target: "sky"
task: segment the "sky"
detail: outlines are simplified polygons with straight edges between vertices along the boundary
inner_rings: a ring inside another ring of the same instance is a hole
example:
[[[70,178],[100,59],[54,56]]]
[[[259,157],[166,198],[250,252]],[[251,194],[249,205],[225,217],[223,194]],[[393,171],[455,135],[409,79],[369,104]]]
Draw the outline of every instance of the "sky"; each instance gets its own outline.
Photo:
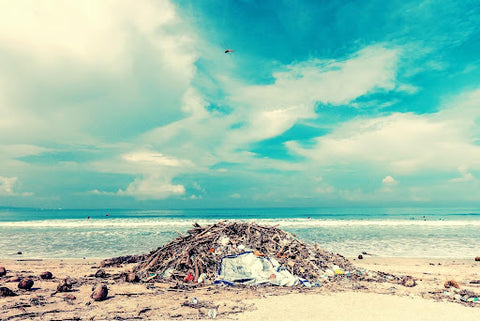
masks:
[[[0,206],[59,208],[181,208],[344,206],[450,206],[463,207],[480,206],[480,4],[477,0],[393,1],[224,0],[213,1],[125,0],[46,1],[0,0]]]

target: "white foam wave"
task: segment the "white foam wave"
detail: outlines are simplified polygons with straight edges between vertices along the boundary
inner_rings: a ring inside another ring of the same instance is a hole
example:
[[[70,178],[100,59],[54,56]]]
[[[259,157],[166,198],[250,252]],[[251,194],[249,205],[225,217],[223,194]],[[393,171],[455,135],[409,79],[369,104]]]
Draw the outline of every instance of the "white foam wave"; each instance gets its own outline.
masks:
[[[220,221],[217,219],[200,219],[196,220],[192,219],[104,219],[98,220],[94,219],[86,220],[66,219],[64,220],[48,220],[5,222],[0,222],[0,228],[161,228],[163,227],[167,229],[176,227],[181,228],[190,228],[195,221],[201,225],[211,224]],[[429,227],[480,226],[480,220],[453,220],[449,221],[439,220],[433,221],[411,220],[345,220],[323,219],[312,219],[298,218],[296,219],[251,219],[231,220],[229,221],[252,222],[265,225],[276,226],[283,228],[304,228],[327,227],[369,226],[420,226]]]

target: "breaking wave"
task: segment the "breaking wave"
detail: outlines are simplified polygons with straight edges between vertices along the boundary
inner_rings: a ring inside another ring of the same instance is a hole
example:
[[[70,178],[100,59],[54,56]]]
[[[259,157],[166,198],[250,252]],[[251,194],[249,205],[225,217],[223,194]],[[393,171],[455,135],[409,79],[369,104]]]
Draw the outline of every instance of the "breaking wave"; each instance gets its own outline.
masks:
[[[190,227],[195,222],[201,225],[211,224],[220,221],[217,219],[149,219],[140,218],[136,219],[85,219],[79,220],[75,219],[53,220],[20,221],[10,222],[0,222],[0,228],[95,228],[149,228]],[[281,227],[307,228],[320,227],[371,226],[420,226],[424,227],[473,226],[480,226],[480,221],[474,220],[403,220],[344,220],[322,219],[311,219],[298,218],[294,219],[237,219],[234,221],[249,222],[254,222],[258,224],[271,225],[277,225]]]

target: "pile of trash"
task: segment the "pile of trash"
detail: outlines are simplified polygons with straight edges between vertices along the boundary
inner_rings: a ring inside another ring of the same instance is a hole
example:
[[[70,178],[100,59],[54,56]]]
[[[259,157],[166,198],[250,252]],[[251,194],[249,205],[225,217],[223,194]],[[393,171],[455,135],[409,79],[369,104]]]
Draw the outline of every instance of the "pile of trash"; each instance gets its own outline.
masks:
[[[210,283],[216,280],[229,284],[240,283],[258,284],[269,283],[277,285],[292,285],[301,284],[309,281],[313,284],[318,281],[332,281],[338,276],[347,275],[354,278],[361,278],[361,272],[354,267],[345,257],[325,251],[317,244],[313,245],[307,244],[299,240],[293,235],[274,226],[261,226],[253,223],[233,222],[220,222],[215,224],[204,226],[194,223],[194,228],[188,231],[188,235],[181,235],[169,243],[141,257],[134,271],[142,281],[149,281],[153,279],[198,283]]]

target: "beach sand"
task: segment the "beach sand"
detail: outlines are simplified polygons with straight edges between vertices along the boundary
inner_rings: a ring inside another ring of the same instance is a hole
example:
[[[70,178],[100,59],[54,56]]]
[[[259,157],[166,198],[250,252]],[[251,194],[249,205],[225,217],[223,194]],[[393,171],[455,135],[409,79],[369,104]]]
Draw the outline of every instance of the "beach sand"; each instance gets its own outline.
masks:
[[[99,268],[100,259],[88,259],[0,260],[0,266],[6,267],[8,274],[0,280],[0,285],[15,291],[19,295],[14,297],[0,297],[0,320],[168,320],[207,319],[214,316],[218,320],[408,320],[480,320],[480,304],[453,299],[462,290],[480,293],[480,285],[474,281],[480,280],[480,263],[473,260],[381,258],[367,256],[362,260],[351,260],[359,268],[399,275],[410,275],[416,279],[416,287],[406,287],[399,284],[346,280],[312,288],[246,287],[231,287],[211,285],[193,289],[174,289],[174,284],[162,283],[128,283],[111,277],[104,279],[94,277]],[[98,283],[107,284],[109,295],[105,301],[93,301],[90,297],[92,286]],[[31,291],[18,290],[16,282],[8,282],[11,276],[32,277],[35,283]],[[59,280],[67,276],[78,281],[73,287],[73,292],[64,293],[55,291]],[[132,268],[133,264],[105,269],[105,273],[116,275]],[[456,280],[461,289],[444,288],[446,280]],[[55,277],[51,280],[41,280],[39,274],[49,270]],[[194,297],[199,301],[193,305]]]

